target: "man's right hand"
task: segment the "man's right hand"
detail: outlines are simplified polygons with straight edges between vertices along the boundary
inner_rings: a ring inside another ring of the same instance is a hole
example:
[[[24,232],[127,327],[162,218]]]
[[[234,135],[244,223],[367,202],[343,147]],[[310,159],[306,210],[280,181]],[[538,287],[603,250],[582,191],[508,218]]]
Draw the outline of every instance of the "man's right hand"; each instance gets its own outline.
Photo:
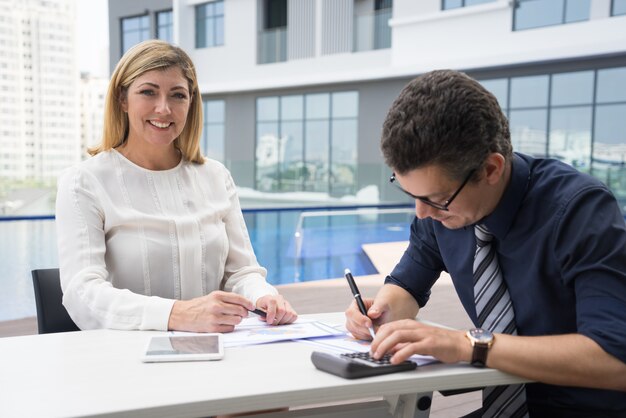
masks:
[[[204,296],[185,301],[176,301],[172,308],[168,324],[168,330],[172,330],[196,332],[217,332],[221,333],[232,332],[235,326],[240,323],[242,319],[248,316],[248,311],[255,308],[254,304],[249,300],[243,296],[234,293],[221,291],[215,291]]]
[[[346,327],[351,334],[356,338],[364,340],[372,340],[368,327],[374,327],[375,330],[382,324],[401,319],[414,319],[417,315],[419,308],[414,298],[406,291],[400,287],[395,285],[387,284],[382,287],[374,299],[368,298],[363,299],[368,315],[366,316],[360,312],[355,301],[353,301],[345,312],[346,318]]]

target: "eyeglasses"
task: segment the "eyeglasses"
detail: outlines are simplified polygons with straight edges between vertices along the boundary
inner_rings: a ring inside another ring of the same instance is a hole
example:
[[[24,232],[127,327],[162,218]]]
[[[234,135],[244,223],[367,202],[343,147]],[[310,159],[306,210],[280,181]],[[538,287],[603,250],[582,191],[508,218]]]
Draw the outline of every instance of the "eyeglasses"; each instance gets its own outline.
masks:
[[[403,189],[397,181],[395,173],[393,173],[388,181],[401,191],[412,198],[418,200],[423,203],[430,206],[442,211],[449,211],[448,207],[458,195],[464,187],[468,182],[477,169],[472,169],[468,174],[459,187],[453,194],[452,196],[443,203],[432,202],[429,198],[421,196],[417,196]]]

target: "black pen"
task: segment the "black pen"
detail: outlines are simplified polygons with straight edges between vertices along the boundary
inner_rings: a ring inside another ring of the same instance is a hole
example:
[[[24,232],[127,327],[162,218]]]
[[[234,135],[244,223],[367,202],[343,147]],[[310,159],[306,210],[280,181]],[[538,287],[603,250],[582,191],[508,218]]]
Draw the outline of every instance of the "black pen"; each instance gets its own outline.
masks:
[[[267,316],[266,312],[260,309],[256,308],[248,311],[262,317],[266,317]]]
[[[344,274],[345,272],[345,277],[350,287],[352,293],[355,299],[357,304],[360,311],[363,315],[367,316],[367,311],[361,296],[358,288],[355,282],[350,270],[346,268]],[[372,338],[376,338],[375,337],[374,331],[372,327],[367,327],[372,337]]]

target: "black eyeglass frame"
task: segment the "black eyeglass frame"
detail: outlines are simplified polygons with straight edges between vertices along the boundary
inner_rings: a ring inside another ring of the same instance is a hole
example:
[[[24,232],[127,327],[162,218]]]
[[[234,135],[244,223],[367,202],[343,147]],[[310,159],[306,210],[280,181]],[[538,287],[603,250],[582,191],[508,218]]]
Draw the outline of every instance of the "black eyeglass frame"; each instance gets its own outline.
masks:
[[[442,204],[432,201],[426,197],[413,195],[413,194],[403,189],[397,181],[395,173],[390,176],[389,181],[392,184],[398,189],[407,195],[414,199],[418,200],[423,203],[430,206],[442,211],[449,211],[449,207],[450,205],[463,189],[473,175],[477,170],[476,168],[470,171],[461,184],[457,190],[453,193],[451,197]]]

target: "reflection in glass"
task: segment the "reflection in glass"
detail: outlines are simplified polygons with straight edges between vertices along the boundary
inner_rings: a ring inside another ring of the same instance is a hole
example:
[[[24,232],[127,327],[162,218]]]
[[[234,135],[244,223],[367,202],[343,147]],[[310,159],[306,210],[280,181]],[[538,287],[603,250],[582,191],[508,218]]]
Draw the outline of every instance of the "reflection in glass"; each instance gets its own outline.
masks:
[[[621,67],[617,68],[599,70],[598,73],[596,100],[599,103],[626,102],[626,67]]]
[[[463,0],[443,0],[442,3],[442,9],[445,10],[463,7]]]
[[[280,118],[278,117],[279,113],[279,102],[278,97],[269,97],[265,98],[261,98],[257,99],[257,121],[276,121]]]
[[[196,35],[196,48],[201,48],[218,46],[223,45],[223,21],[224,17],[223,4],[223,0],[218,0],[212,2],[196,5],[195,9]]]
[[[592,163],[592,174],[599,178],[611,189],[618,199],[622,208],[626,208],[626,103],[617,105],[600,105],[596,106],[594,133],[594,149]]]
[[[520,30],[559,24],[563,22],[563,9],[565,4],[565,0],[516,0],[514,12],[514,30]]]
[[[293,96],[283,96],[280,98],[281,120],[303,120],[303,95],[295,95]]]
[[[342,195],[354,192],[356,185],[356,163],[358,100],[358,92],[339,92],[257,98],[257,122],[256,179],[257,189],[263,191],[309,191]]]
[[[224,162],[225,158],[224,150],[225,146],[225,135],[224,131],[225,117],[225,104],[223,100],[208,100],[204,102],[204,127],[201,140],[201,151],[208,157],[219,161]]]
[[[587,104],[591,104],[593,100],[593,93],[594,71],[577,72],[556,74],[552,78],[552,87],[551,105],[555,106],[562,105]]]
[[[329,192],[328,178],[329,172],[329,120],[322,121],[307,121],[305,125],[305,134],[306,138],[305,153],[304,182],[304,191]]]
[[[623,15],[626,14],[626,0],[613,0],[611,16]]]
[[[145,40],[150,39],[150,29],[149,16],[147,15],[127,18],[122,18],[122,53],[124,53],[131,47],[136,44]]]
[[[173,42],[173,13],[172,9],[167,11],[157,12],[156,16],[157,24],[157,38],[169,42]]]
[[[330,104],[329,100],[330,96],[328,93],[323,93],[321,94],[310,94],[305,96],[306,104],[305,103],[306,111],[306,119],[328,119],[330,116]]]
[[[356,118],[358,115],[358,92],[342,92],[340,93],[332,93],[332,114],[333,118]]]
[[[509,118],[511,137],[514,150],[537,157],[543,157],[546,155],[547,135],[546,129],[547,119],[547,109],[540,110],[511,110]]]
[[[278,126],[278,122],[257,122],[256,158],[257,189],[263,191],[277,191],[279,187],[278,174],[279,149]]]
[[[356,189],[356,174],[357,148],[357,119],[335,120],[332,126],[332,147],[331,154],[332,158],[331,177],[332,194],[338,196],[355,193]]]
[[[282,120],[280,130],[281,134],[278,145],[279,149],[280,173],[281,190],[286,191],[297,191],[302,190],[303,179],[303,167],[302,163],[303,157],[303,124],[301,120],[293,121],[286,121]]]
[[[589,20],[590,14],[591,0],[566,0],[565,17],[565,23],[570,23]]]
[[[548,87],[549,79],[547,75],[542,75],[538,76],[518,77],[511,78],[511,88],[510,107],[513,108],[542,106],[547,106],[548,100]]]
[[[560,160],[571,165],[581,171],[589,172],[590,168],[591,148],[591,136],[592,110],[591,106],[583,106],[579,107],[563,108],[552,109],[550,116],[549,156]]]

